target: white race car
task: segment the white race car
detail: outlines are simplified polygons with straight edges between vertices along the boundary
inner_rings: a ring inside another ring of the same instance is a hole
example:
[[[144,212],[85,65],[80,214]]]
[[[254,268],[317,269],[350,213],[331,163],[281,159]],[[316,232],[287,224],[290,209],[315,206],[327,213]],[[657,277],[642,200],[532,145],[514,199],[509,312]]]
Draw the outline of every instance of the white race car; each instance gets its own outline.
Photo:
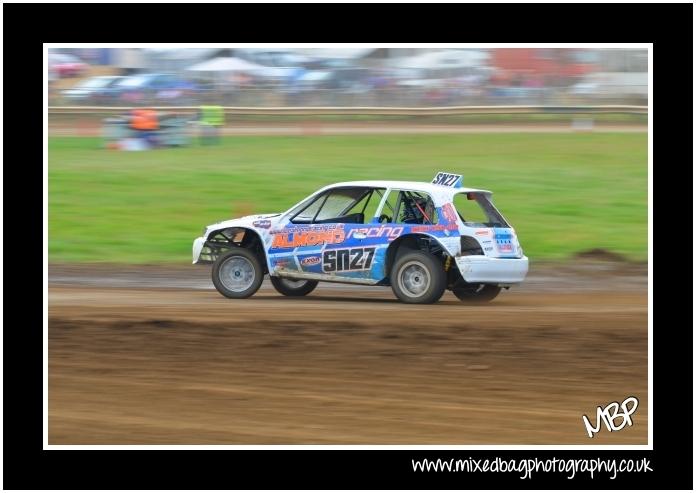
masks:
[[[360,181],[339,183],[324,187],[283,213],[250,216],[209,225],[193,244],[193,263],[213,263],[212,280],[218,291],[227,298],[247,298],[258,290],[266,273],[274,286],[282,295],[303,296],[313,291],[319,281],[389,286],[400,300],[407,303],[435,303],[448,288],[462,301],[486,302],[495,298],[502,289],[523,282],[528,270],[528,258],[524,255],[514,230],[491,202],[491,191],[462,187],[462,175],[439,172],[431,182],[383,181]]]

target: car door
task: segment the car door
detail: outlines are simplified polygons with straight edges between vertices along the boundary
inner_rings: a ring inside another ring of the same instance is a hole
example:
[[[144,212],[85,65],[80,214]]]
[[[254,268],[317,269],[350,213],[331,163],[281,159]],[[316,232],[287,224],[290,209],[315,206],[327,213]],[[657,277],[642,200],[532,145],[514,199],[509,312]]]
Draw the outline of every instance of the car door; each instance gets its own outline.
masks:
[[[300,208],[291,212],[284,226],[274,232],[271,246],[268,251],[270,265],[275,275],[303,279],[313,279],[329,281],[343,281],[372,284],[376,282],[373,273],[376,249],[368,237],[368,232],[374,219],[367,205],[374,204],[374,211],[381,196],[371,187],[342,187],[328,190]]]
[[[377,217],[376,222],[366,232],[367,237],[364,241],[366,245],[375,246],[375,258],[376,266],[373,273],[374,277],[384,278],[386,274],[385,267],[387,250],[393,241],[407,234],[424,234],[437,237],[455,235],[456,225],[441,224],[433,199],[428,193],[420,191],[404,189],[390,189],[382,201],[376,213]]]

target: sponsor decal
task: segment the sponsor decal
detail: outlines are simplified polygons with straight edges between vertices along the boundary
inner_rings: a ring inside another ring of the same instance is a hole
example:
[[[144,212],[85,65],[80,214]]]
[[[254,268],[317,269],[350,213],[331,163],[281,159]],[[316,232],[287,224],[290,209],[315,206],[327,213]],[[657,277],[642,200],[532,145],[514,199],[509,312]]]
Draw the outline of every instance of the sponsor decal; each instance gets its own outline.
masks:
[[[268,229],[271,227],[271,221],[266,219],[262,220],[257,220],[252,223],[253,225],[254,226],[259,228]]]
[[[380,238],[385,236],[391,239],[399,237],[403,233],[404,227],[381,226],[376,227],[362,228],[350,229],[345,239],[349,239],[354,236],[355,233],[361,233],[365,234],[367,238]]]
[[[457,214],[454,208],[451,203],[447,203],[442,206],[442,213],[446,221],[450,223],[457,223]]]
[[[335,244],[342,243],[345,239],[345,233],[342,227],[340,229],[334,226],[331,230],[322,228],[314,230],[289,229],[281,231],[275,235],[271,248],[292,248],[308,246],[314,246],[324,244]]]
[[[277,268],[288,268],[290,267],[294,268],[294,262],[288,259],[273,259],[273,265]]]
[[[425,225],[416,225],[411,228],[411,232],[416,233],[426,232],[443,231],[447,232],[454,230],[458,230],[458,225],[451,223],[449,224]]]
[[[512,237],[512,233],[505,231],[496,231],[494,238],[496,242],[499,253],[513,253]]]
[[[344,225],[343,223],[333,223],[329,224],[301,224],[297,225],[293,224],[289,224],[284,227],[280,229],[274,229],[269,232],[272,234],[290,233],[299,232],[322,231],[327,231],[339,229],[343,229]]]
[[[486,230],[477,230],[474,234],[477,236],[489,236],[490,234],[490,230],[484,229]]]
[[[373,262],[375,252],[375,248],[354,248],[350,249],[327,250],[323,252],[323,263],[322,267],[324,272],[335,272],[358,271],[369,270]]]
[[[307,257],[301,260],[300,264],[303,266],[312,266],[321,263],[321,257],[317,256],[310,256],[312,257]]]

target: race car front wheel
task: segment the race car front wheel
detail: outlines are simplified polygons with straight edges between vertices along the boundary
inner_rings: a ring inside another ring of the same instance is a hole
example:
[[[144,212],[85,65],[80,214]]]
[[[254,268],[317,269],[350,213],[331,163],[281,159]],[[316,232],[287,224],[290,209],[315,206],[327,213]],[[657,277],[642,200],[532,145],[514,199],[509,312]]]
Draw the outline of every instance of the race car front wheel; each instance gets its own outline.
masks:
[[[242,248],[235,247],[217,258],[212,269],[212,281],[217,290],[225,297],[236,299],[247,298],[254,294],[260,288],[263,278],[263,270],[259,261],[252,251]]]
[[[272,276],[271,276],[270,280],[275,289],[280,293],[286,296],[296,297],[299,296],[304,296],[312,292],[317,287],[318,283],[317,281],[305,280],[294,280]]]
[[[500,293],[501,289],[499,286],[486,284],[468,284],[468,285],[457,287],[452,290],[456,297],[465,302],[485,303],[493,300]]]
[[[392,289],[397,298],[406,303],[422,304],[435,303],[441,298],[446,287],[446,276],[441,262],[433,255],[427,252],[415,250],[407,250],[407,253],[402,254],[396,259],[390,275]]]

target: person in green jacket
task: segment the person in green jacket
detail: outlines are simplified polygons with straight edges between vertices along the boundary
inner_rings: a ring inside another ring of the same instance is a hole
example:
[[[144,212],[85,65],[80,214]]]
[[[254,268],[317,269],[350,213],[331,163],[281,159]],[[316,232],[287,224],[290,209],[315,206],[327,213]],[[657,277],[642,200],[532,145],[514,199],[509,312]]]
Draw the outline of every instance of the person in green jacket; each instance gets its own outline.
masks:
[[[221,130],[224,124],[224,109],[220,106],[201,106],[199,112],[199,121],[201,125],[201,142],[203,145],[210,144],[215,144],[219,143]]]

